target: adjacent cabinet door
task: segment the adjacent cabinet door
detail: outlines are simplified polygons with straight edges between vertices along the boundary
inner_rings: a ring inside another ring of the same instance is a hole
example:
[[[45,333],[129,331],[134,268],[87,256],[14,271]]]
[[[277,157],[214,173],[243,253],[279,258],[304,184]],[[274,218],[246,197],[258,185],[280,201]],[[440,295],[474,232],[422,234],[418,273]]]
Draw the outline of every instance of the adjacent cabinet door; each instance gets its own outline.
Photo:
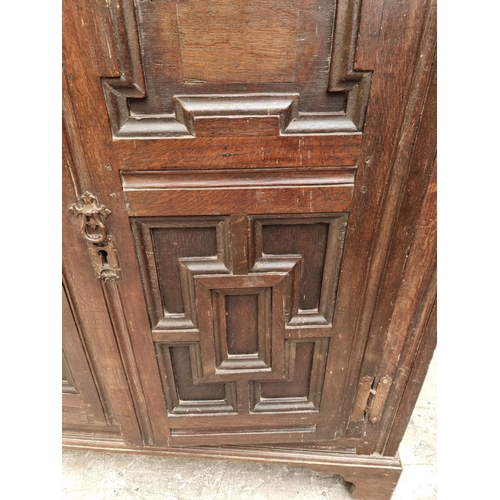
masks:
[[[314,442],[375,451],[384,449],[374,436],[394,418],[407,376],[413,357],[405,351],[406,322],[393,331],[390,322],[400,299],[408,256],[427,205],[435,153],[435,8],[433,0],[73,0],[64,4],[64,64],[65,200],[65,240],[79,246],[78,263],[90,278],[74,286],[88,317],[99,300],[108,315],[102,341],[88,328],[90,366],[111,374],[100,382],[125,380],[127,391],[110,395],[109,422],[119,425],[125,440],[152,446],[219,445]],[[421,307],[415,345],[433,306],[433,276],[424,275],[421,298],[411,298]],[[72,418],[106,422],[102,410]],[[422,249],[423,267],[431,268],[434,249]],[[67,250],[68,267],[78,257]],[[123,373],[111,375],[113,362]]]
[[[67,428],[94,425],[107,425],[97,390],[87,360],[70,303],[68,299],[67,292],[63,286],[62,301],[63,324],[62,339],[62,401],[63,411],[62,420],[63,426]]]

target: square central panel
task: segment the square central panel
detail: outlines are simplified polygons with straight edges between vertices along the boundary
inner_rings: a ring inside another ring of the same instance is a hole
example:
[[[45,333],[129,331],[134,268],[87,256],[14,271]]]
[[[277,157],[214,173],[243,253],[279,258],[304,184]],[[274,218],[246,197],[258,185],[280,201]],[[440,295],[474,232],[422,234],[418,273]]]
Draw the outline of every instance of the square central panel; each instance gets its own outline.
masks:
[[[299,12],[294,0],[261,0],[257,3],[243,0],[188,0],[177,4],[177,21],[179,30],[181,55],[184,80],[209,83],[222,83],[293,82],[297,79],[296,52]],[[279,12],[280,22],[276,23],[276,12]]]
[[[238,373],[244,378],[253,379],[256,374],[280,378],[284,376],[284,348],[285,309],[287,285],[287,273],[276,273],[262,274],[242,275],[199,275],[194,277],[204,380],[223,380]]]

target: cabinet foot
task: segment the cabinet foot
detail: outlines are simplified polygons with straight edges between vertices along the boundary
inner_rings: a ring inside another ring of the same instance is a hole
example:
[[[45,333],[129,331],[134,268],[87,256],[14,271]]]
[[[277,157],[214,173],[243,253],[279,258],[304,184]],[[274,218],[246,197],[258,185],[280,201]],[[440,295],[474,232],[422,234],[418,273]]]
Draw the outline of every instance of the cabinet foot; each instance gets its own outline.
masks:
[[[402,471],[402,468],[398,458],[389,459],[374,457],[358,457],[358,463],[354,464],[338,463],[327,466],[309,465],[313,471],[340,475],[345,480],[354,500],[390,500],[395,489]]]

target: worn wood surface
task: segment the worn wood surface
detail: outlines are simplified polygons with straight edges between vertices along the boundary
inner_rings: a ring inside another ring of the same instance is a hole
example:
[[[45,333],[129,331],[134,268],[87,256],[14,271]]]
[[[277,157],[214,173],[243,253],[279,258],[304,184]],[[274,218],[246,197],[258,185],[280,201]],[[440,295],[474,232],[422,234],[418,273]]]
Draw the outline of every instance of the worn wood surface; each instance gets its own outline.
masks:
[[[71,306],[69,297],[63,281],[62,300],[62,315],[63,321],[62,342],[63,350],[62,354],[63,374],[62,386],[63,398],[63,427],[74,423],[86,425],[107,425],[101,401],[89,366],[87,362],[85,350],[74,314],[74,307]]]
[[[361,134],[351,134],[353,135],[307,136],[294,137],[288,136],[250,138],[246,137],[238,138],[197,138],[197,148],[193,149],[192,141],[183,139],[172,139],[168,141],[167,158],[165,141],[142,140],[118,141],[111,143],[116,156],[114,167],[119,170],[160,170],[173,167],[180,167],[188,169],[212,169],[231,168],[246,169],[276,167],[352,166],[356,164],[360,155]],[[105,128],[105,133],[110,134],[109,130]]]
[[[432,177],[425,196],[401,286],[396,301],[392,322],[389,328],[385,343],[388,349],[396,349],[402,353],[398,362],[386,356],[382,357],[379,370],[397,373],[395,391],[389,407],[392,411],[386,411],[382,425],[386,428],[377,435],[377,450],[384,450],[385,454],[394,454],[401,440],[415,404],[436,344],[437,285],[436,266],[437,249],[436,244],[436,191],[437,187],[436,162],[434,162]]]
[[[431,177],[435,153],[435,0],[282,0],[202,2],[153,2],[76,0],[63,6],[65,154],[64,209],[65,271],[87,360],[76,361],[92,374],[108,436],[119,430],[130,449],[171,453],[171,445],[202,456],[281,460],[280,442],[297,450],[291,462],[308,463],[307,446],[326,447],[316,467],[328,467],[328,456],[345,445],[361,454],[332,459],[356,485],[355,498],[389,499],[401,469],[394,458],[366,458],[374,453],[394,456],[417,395],[433,348],[435,237],[431,222],[433,205]],[[67,210],[87,190],[111,211],[104,224],[116,247],[120,274],[99,283],[89,262],[89,244],[77,230],[79,222]],[[70,443],[90,443],[79,402],[67,382],[67,408],[75,408]],[[274,443],[275,450],[258,451],[250,446]],[[225,446],[246,445],[245,451],[223,451]],[[376,395],[383,378],[392,382]]]
[[[414,136],[401,141],[395,154],[395,164],[408,166],[403,170],[394,172],[392,196],[386,199],[389,207],[385,209],[384,218],[392,212],[396,218],[384,243],[388,251],[384,263],[378,254],[372,264],[376,264],[381,275],[376,305],[371,318],[370,330],[359,377],[368,375],[374,378],[376,383],[386,374],[394,378],[399,373],[406,373],[414,359],[404,360],[409,364],[405,365],[402,357],[392,356],[393,352],[401,353],[405,342],[410,343],[410,339],[406,339],[406,325],[419,318],[421,314],[426,315],[425,309],[414,312],[408,311],[398,319],[395,308],[401,284],[409,279],[403,275],[410,270],[415,273],[415,280],[407,285],[411,291],[407,300],[416,301],[419,294],[427,285],[428,273],[433,271],[436,265],[433,255],[436,236],[432,229],[422,240],[428,247],[426,255],[422,254],[416,259],[408,260],[417,245],[423,244],[414,238],[422,216],[421,207],[427,198],[428,211],[437,204],[426,192],[431,184],[436,152],[436,90],[435,39],[434,35],[436,18],[435,6],[432,2],[426,14],[426,23],[422,38],[419,59],[412,78],[416,96],[424,93],[424,99],[417,100],[413,95],[407,107],[403,127],[416,131]],[[378,446],[374,444],[375,436],[385,436],[388,431],[388,426],[381,432],[380,427],[388,424],[386,420],[365,427],[356,425],[359,435],[366,433],[367,437],[358,450],[363,453],[382,452],[381,441]],[[402,385],[395,383],[392,388],[386,411],[387,419],[393,410],[391,399],[399,401]],[[423,307],[432,307],[433,300],[431,280],[431,291],[422,300]],[[394,197],[401,192],[400,202],[394,206]]]
[[[389,246],[397,218],[397,207],[401,204],[402,188],[398,180],[407,175],[408,161],[398,161],[398,150],[407,140],[411,143],[417,132],[415,125],[405,120],[404,111],[408,103],[420,96],[419,103],[423,101],[425,88],[411,86],[413,65],[426,64],[427,60],[421,61],[419,42],[433,46],[433,40],[422,36],[431,19],[432,2],[408,3],[403,2],[386,6],[387,14],[384,18],[377,51],[377,67],[373,74],[371,96],[363,135],[362,150],[356,179],[352,211],[350,215],[336,305],[333,326],[339,336],[350,338],[349,348],[336,352],[335,358],[329,357],[327,371],[333,363],[340,364],[347,373],[345,385],[329,378],[325,389],[332,395],[331,402],[343,397],[343,405],[341,411],[332,406],[327,413],[334,415],[333,419],[329,419],[319,424],[327,427],[335,424],[346,430],[356,395],[354,381],[366,375],[361,370],[372,317],[379,293]],[[401,53],[393,51],[393,46],[398,45],[407,47]],[[386,95],[391,95],[391,106],[387,105]],[[399,68],[396,76],[393,70],[394,66]],[[402,24],[406,26],[407,31],[401,29]],[[382,143],[380,137],[386,138]]]
[[[79,178],[69,148],[63,148],[63,223],[62,228],[64,237],[63,252],[63,274],[67,294],[72,298],[73,308],[73,319],[80,331],[82,340],[85,346],[85,359],[81,361],[76,359],[68,359],[69,369],[77,371],[91,371],[95,388],[100,394],[99,400],[106,418],[106,425],[99,428],[79,425],[77,429],[109,433],[122,433],[127,444],[132,445],[142,445],[143,441],[140,434],[127,382],[111,326],[108,310],[102,296],[100,284],[96,279],[89,257],[89,253],[84,241],[82,241],[79,222],[67,210],[75,201],[75,188],[78,182],[84,183],[90,176],[81,173]],[[74,146],[78,146],[78,139],[67,141]],[[70,130],[65,114],[65,130]],[[62,336],[68,335],[65,329]],[[75,343],[73,348],[79,347]]]
[[[362,129],[370,84],[370,72],[354,71],[353,66],[360,15],[360,0],[282,0],[276,1],[262,0],[254,6],[241,1],[160,3],[137,2],[137,16],[133,15],[133,0],[112,0],[103,29],[112,26],[115,33],[114,40],[108,40],[117,53],[120,78],[112,71],[103,82],[111,126],[116,137],[190,137],[199,135],[195,120],[188,127],[175,103],[177,96],[230,95],[251,99],[257,104],[274,94],[295,93],[299,98],[293,108],[280,116],[281,130],[288,134],[330,132],[354,132]],[[149,49],[141,52],[140,45]],[[248,126],[242,134],[248,135]],[[218,132],[214,126],[210,133]],[[253,114],[250,106],[247,114]]]

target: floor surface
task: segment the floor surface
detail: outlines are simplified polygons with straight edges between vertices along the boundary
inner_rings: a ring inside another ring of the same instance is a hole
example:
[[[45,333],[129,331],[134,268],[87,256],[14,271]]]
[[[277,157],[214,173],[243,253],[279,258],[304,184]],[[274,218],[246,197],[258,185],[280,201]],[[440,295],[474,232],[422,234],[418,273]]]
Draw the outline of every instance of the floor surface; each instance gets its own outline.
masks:
[[[71,450],[63,450],[63,500],[106,500],[110,499],[131,500],[300,500],[347,500],[351,498],[340,477],[313,472],[309,469],[276,465],[145,456]],[[410,423],[400,448],[400,455],[404,469],[392,500],[437,500],[436,453],[436,390],[437,362],[435,358],[432,363]]]

